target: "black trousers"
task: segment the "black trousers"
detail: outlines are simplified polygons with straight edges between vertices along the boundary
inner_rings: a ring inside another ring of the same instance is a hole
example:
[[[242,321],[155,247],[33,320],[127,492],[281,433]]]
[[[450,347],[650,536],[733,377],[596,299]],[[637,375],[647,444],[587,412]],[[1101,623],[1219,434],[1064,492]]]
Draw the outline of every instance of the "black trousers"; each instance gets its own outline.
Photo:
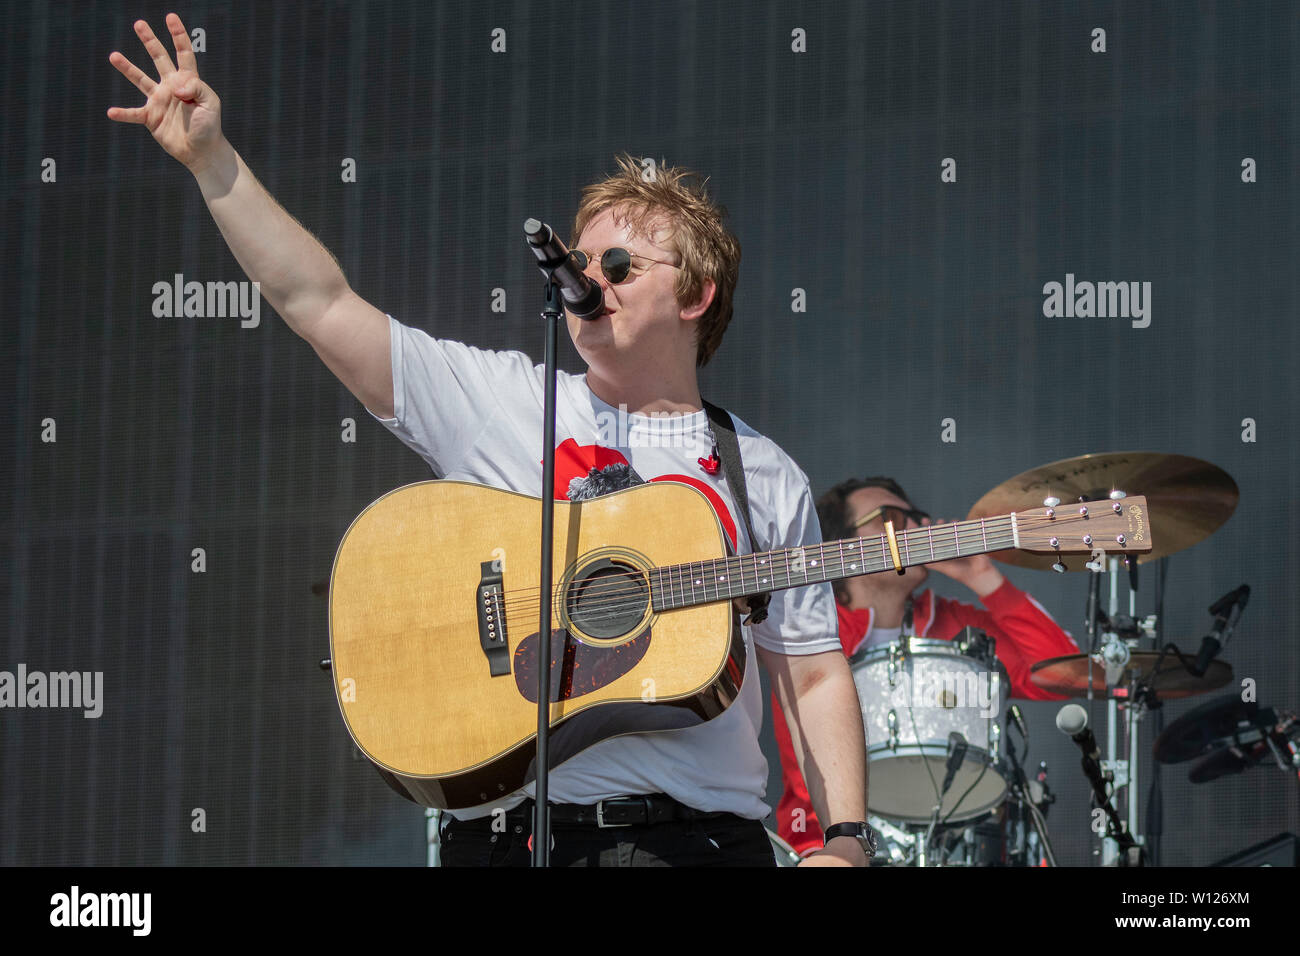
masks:
[[[657,824],[602,828],[591,825],[553,825],[550,864],[555,867],[678,866],[775,867],[774,851],[762,823],[726,813],[704,819],[665,822]],[[530,866],[531,858],[532,803],[528,802],[503,816],[464,821],[445,817],[441,832],[440,858],[444,867],[480,866]]]

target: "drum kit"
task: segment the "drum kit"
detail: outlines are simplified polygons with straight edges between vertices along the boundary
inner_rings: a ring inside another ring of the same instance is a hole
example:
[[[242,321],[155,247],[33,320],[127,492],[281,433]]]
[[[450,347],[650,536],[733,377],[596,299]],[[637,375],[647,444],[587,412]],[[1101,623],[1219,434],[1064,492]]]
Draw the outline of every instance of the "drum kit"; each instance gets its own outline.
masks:
[[[1071,568],[1058,558],[1011,550],[990,556],[1013,566],[1088,573],[1086,653],[1040,661],[1031,668],[1034,685],[1067,697],[1105,701],[1107,721],[1104,757],[1086,726],[1087,711],[1076,705],[1063,709],[1057,725],[1085,748],[1084,769],[1092,783],[1103,865],[1141,865],[1148,862],[1138,816],[1142,761],[1138,733],[1142,717],[1166,700],[1208,693],[1233,683],[1232,666],[1213,657],[1229,638],[1250,592],[1245,584],[1211,607],[1216,626],[1198,654],[1186,655],[1162,636],[1163,574],[1154,575],[1156,613],[1137,617],[1138,564],[1158,560],[1207,538],[1230,517],[1238,502],[1238,486],[1223,470],[1195,458],[1157,453],[1088,454],[1032,469],[993,488],[972,507],[968,519],[1098,499],[1122,500],[1130,492],[1147,497],[1154,548],[1139,559],[1108,557],[1100,548]],[[881,846],[872,865],[931,866],[1055,866],[1045,818],[1055,798],[1047,784],[1047,765],[1041,762],[1032,780],[1026,773],[1027,733],[1019,709],[1006,703],[1007,677],[996,659],[993,639],[970,627],[953,641],[907,637],[850,658],[868,739],[869,813]],[[1263,708],[1234,694],[1194,710],[1175,721],[1157,738],[1153,757],[1162,764],[1198,758],[1191,781],[1207,781],[1270,759],[1294,777],[1300,769],[1300,723],[1294,713]],[[1102,583],[1109,576],[1109,602],[1102,609]],[[1120,755],[1121,723],[1127,746]],[[1123,818],[1111,801],[1125,807]]]

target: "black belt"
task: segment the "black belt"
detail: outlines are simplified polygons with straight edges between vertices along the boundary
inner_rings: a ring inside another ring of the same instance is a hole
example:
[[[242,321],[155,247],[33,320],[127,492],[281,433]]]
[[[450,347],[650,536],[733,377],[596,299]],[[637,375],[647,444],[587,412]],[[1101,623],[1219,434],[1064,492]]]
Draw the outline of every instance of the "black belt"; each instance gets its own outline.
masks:
[[[664,794],[651,794],[606,799],[592,805],[550,804],[550,821],[553,826],[593,826],[604,828],[659,824],[677,821],[703,820],[735,816],[727,812],[707,812],[695,810]],[[506,813],[508,820],[532,822],[534,802],[529,799]],[[492,821],[492,816],[472,821],[458,821],[458,825]]]

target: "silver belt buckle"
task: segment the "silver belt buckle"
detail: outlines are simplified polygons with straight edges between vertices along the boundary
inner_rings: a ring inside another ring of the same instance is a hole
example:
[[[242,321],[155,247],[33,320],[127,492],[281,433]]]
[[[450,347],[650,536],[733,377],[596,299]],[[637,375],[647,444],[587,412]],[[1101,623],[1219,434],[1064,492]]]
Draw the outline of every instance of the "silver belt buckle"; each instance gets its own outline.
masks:
[[[627,827],[633,825],[628,823],[617,824],[613,823],[606,823],[604,819],[604,800],[597,802],[596,809],[596,818],[598,828],[612,828]]]

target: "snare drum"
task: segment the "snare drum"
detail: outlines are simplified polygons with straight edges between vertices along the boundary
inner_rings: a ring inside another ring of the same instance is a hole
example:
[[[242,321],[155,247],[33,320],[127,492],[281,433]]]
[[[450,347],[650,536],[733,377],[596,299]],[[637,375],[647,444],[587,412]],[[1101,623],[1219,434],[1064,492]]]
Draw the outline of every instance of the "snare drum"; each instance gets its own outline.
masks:
[[[949,641],[913,637],[870,648],[849,659],[858,694],[868,743],[869,780],[868,809],[886,819],[926,824],[931,818],[945,776],[950,732],[961,733],[968,745],[966,756],[943,800],[940,819],[952,823],[975,819],[1003,802],[1008,786],[998,766],[1000,722],[1010,684],[1000,663],[989,653],[969,657],[961,646]]]

